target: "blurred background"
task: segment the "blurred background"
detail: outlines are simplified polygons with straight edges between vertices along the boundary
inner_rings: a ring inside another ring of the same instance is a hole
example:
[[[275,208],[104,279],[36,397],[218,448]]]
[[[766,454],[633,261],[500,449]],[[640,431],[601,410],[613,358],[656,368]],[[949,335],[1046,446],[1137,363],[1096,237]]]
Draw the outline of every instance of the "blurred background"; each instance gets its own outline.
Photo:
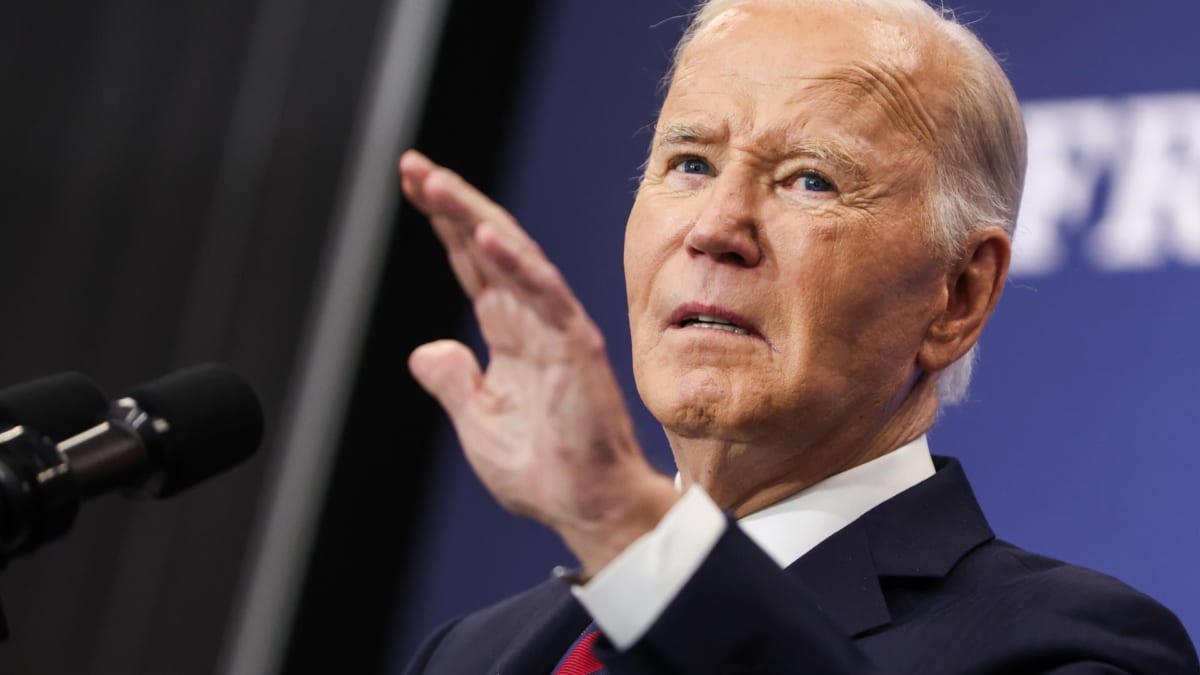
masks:
[[[42,2],[7,0],[0,15],[0,267],[8,318],[0,335],[0,386],[71,368],[93,375],[110,393],[194,362],[225,360],[255,383],[267,412],[267,441],[253,461],[161,504],[107,496],[85,504],[70,535],[2,571],[0,592],[12,635],[0,648],[0,671],[15,673],[398,673],[422,637],[443,621],[542,580],[569,556],[551,533],[501,513],[468,471],[444,418],[406,375],[406,354],[421,341],[455,335],[477,344],[471,317],[425,222],[400,202],[393,164],[401,148],[417,146],[484,188],[515,213],[560,266],[606,334],[643,442],[656,465],[671,471],[666,442],[637,399],[630,376],[621,257],[622,230],[660,95],[659,82],[691,1],[486,3],[463,0],[243,0]],[[1166,603],[1200,638],[1200,501],[1194,489],[1200,470],[1200,47],[1192,36],[1200,5],[1191,2],[1097,3],[1080,0],[965,0],[952,5],[1002,58],[1026,109],[1031,161],[1011,283],[987,333],[970,400],[946,412],[930,438],[935,452],[960,456],[997,533],[1023,546],[1109,572]]]

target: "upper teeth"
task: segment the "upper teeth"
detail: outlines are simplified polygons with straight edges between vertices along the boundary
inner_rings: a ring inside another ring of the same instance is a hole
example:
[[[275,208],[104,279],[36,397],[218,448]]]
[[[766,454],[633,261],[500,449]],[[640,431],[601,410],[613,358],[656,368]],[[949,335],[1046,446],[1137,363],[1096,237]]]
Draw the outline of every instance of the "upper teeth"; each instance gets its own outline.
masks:
[[[724,330],[738,334],[748,334],[748,331],[743,328],[738,326],[727,320],[714,316],[700,314],[683,321],[684,325],[693,325],[705,328],[717,329]]]

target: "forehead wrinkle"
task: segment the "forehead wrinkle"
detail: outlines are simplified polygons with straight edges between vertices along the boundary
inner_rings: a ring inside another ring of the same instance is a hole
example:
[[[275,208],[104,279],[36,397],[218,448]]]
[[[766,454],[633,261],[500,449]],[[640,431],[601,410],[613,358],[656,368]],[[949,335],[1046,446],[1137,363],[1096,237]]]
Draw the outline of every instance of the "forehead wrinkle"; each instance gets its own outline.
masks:
[[[930,112],[911,75],[904,70],[871,63],[860,63],[840,68],[821,79],[843,83],[860,91],[880,106],[899,127],[911,135],[919,144],[932,146],[936,138],[937,123],[935,118]]]
[[[865,180],[869,173],[865,165],[847,145],[835,137],[810,135],[805,131],[807,124],[803,118],[791,118],[754,132],[748,140],[748,148],[756,149],[758,154],[774,163],[796,158],[808,158],[834,166],[843,174],[857,180]]]
[[[707,107],[687,107],[682,110],[670,110],[670,98],[664,107],[656,123],[654,145],[659,146],[673,144],[692,144],[711,145],[728,143],[733,135],[746,132],[752,123],[755,106],[748,96],[736,102],[732,113],[717,114]],[[671,90],[683,92],[680,98],[695,97],[707,98],[707,92],[691,91],[677,83]],[[728,96],[728,91],[717,91],[710,96]]]

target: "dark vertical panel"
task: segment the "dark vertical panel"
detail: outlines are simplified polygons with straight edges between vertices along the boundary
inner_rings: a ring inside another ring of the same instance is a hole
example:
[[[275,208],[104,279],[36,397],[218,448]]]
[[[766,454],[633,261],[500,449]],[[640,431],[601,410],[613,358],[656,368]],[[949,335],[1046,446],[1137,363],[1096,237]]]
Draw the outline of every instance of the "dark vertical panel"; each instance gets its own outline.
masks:
[[[290,646],[285,672],[382,672],[388,663],[397,589],[406,572],[418,507],[424,494],[436,427],[441,415],[407,373],[407,356],[416,345],[457,332],[466,304],[446,265],[443,251],[423,217],[406,206],[400,211],[354,392],[339,455]],[[452,3],[416,146],[464,173],[467,178],[489,190],[498,184],[499,159],[505,150],[514,95],[523,77],[526,45],[536,30],[543,3],[478,3],[462,0]]]
[[[258,23],[268,0],[196,0],[179,3],[121,0],[68,3],[8,0],[0,12],[0,255],[0,288],[5,289],[4,330],[0,331],[0,386],[72,367],[92,374],[113,393],[188,363],[206,360],[228,361],[257,385],[267,411],[268,435],[264,449],[251,463],[168,502],[135,503],[110,495],[85,505],[71,534],[3,571],[0,588],[13,636],[0,649],[0,671],[18,673],[210,673],[215,665],[266,469],[273,459],[272,432],[287,387],[346,153],[380,7],[379,1],[300,0],[273,3],[272,20],[297,21],[294,45],[261,42],[275,26]],[[247,78],[266,59],[277,67],[276,115],[267,115],[250,142],[230,141]],[[242,217],[231,225],[213,200],[234,190]]]

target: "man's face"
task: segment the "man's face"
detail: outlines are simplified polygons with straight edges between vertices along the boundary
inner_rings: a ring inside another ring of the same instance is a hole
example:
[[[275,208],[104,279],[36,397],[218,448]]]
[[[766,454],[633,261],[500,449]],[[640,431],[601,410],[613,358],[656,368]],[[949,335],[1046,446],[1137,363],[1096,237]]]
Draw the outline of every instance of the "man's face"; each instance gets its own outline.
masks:
[[[659,119],[645,176],[628,221],[624,254],[635,369],[640,395],[671,436],[744,442],[807,445],[868,439],[886,420],[920,371],[917,354],[946,298],[946,267],[926,238],[934,143],[946,118],[945,75],[930,63],[934,50],[919,26],[882,22],[867,10],[748,2],[723,13],[698,34],[681,59]]]

